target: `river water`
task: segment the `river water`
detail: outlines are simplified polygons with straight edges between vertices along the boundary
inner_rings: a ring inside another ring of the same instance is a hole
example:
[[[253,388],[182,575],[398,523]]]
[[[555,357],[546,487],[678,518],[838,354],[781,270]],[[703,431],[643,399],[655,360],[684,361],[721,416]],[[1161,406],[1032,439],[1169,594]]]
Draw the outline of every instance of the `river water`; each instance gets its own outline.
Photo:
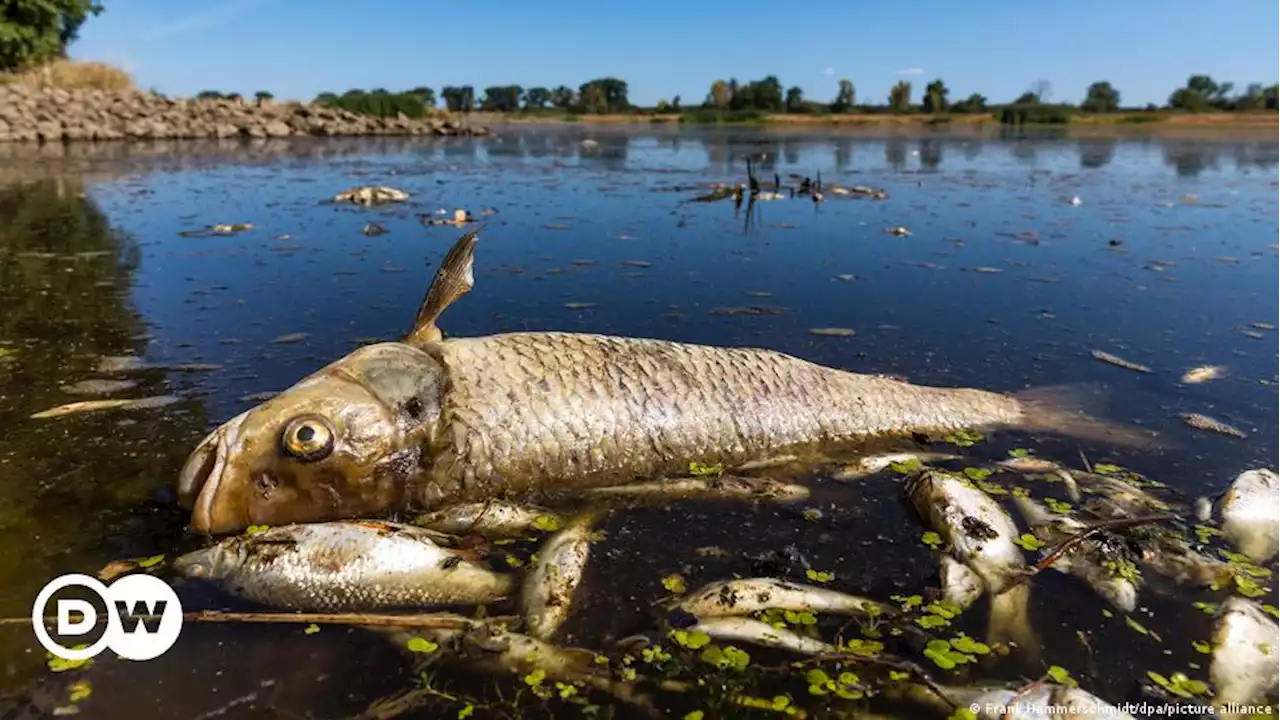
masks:
[[[384,139],[238,144],[183,143],[59,149],[0,148],[0,426],[0,616],[25,617],[41,585],[60,573],[95,572],[112,559],[171,553],[186,541],[171,485],[185,456],[208,429],[370,339],[395,339],[408,328],[437,263],[460,231],[421,224],[417,214],[466,208],[488,222],[477,255],[476,288],[444,317],[446,333],[461,336],[520,330],[562,330],[765,347],[854,371],[900,375],[918,383],[1014,391],[1034,386],[1097,382],[1108,389],[1107,418],[1156,430],[1170,443],[1160,451],[1124,452],[1058,440],[996,437],[962,452],[992,459],[1019,445],[1077,467],[1082,452],[1161,480],[1189,496],[1216,491],[1247,467],[1275,466],[1277,427],[1277,143],[1272,139],[1126,135],[1086,137],[608,129],[519,127],[487,140]],[[818,484],[805,507],[692,506],[642,511],[609,520],[570,639],[583,647],[644,630],[663,575],[679,571],[693,583],[761,571],[755,557],[790,544],[836,578],[834,587],[883,599],[936,584],[936,567],[892,479],[852,485]],[[87,679],[93,693],[78,704],[81,717],[343,717],[413,680],[396,648],[360,629],[187,625],[176,647],[159,660],[134,664],[102,657],[80,672],[52,673],[28,626],[0,626],[0,690],[32,713],[66,705],[69,685]],[[1205,675],[1191,642],[1209,634],[1209,618],[1189,607],[1199,594],[1155,591],[1142,599],[1141,621],[1163,639],[1135,634],[1071,579],[1047,574],[1035,580],[1034,620],[1048,657],[1104,698],[1122,701],[1148,670]],[[710,182],[744,182],[744,157],[762,154],[761,180],[792,173],[887,190],[888,198],[762,201],[750,217],[725,203],[690,203]],[[164,409],[31,420],[32,413],[78,399],[66,385],[110,376],[138,383],[116,396],[178,395],[181,401]],[[411,203],[367,210],[320,203],[340,190],[362,184],[390,184],[412,194]],[[1191,430],[1178,419],[1184,411],[1209,414],[1249,433],[1243,440]],[[464,678],[479,703],[502,706],[522,683]],[[137,355],[153,367],[120,377],[96,373],[101,357]],[[998,661],[960,679],[1033,677],[1026,667]],[[1178,383],[1186,368],[1224,365],[1227,377],[1201,386]],[[178,233],[219,223],[251,223],[253,228],[230,236],[188,237]],[[232,606],[209,591],[182,589],[186,609]],[[1091,359],[1095,348],[1152,368],[1140,374]],[[419,716],[452,718],[464,704],[441,700]],[[814,336],[819,327],[848,328],[851,337]],[[782,309],[762,314],[725,314],[748,305]],[[961,626],[980,635],[979,608]],[[728,557],[693,552],[713,545]],[[370,221],[390,232],[367,236]]]

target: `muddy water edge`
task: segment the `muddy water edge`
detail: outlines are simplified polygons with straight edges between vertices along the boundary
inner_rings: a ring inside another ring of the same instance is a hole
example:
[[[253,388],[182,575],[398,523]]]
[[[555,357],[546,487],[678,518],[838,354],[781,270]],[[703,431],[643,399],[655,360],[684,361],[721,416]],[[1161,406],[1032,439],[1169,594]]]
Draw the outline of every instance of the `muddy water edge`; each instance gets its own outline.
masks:
[[[1011,391],[1042,385],[1097,382],[1108,388],[1108,418],[1154,429],[1172,441],[1166,450],[1133,452],[1008,433],[957,450],[975,465],[1022,448],[1069,465],[1102,460],[1162,481],[1187,497],[1215,491],[1246,467],[1275,467],[1277,427],[1277,145],[1273,137],[878,134],[528,127],[487,139],[391,139],[0,148],[0,427],[0,616],[23,617],[43,584],[64,572],[94,572],[113,559],[169,554],[190,545],[171,485],[188,452],[210,427],[367,341],[396,338],[408,326],[433,270],[459,231],[420,220],[463,207],[489,223],[478,252],[476,290],[447,313],[445,332],[462,336],[517,330],[564,330],[767,347],[837,367],[905,376],[913,382]],[[834,576],[828,586],[884,600],[937,585],[936,562],[892,472],[846,484],[814,471],[809,502],[786,507],[693,503],[615,514],[604,523],[568,640],[590,649],[654,627],[666,577],[678,573],[690,587],[738,575],[775,574],[806,582],[806,567]],[[416,680],[400,649],[361,629],[187,624],[176,647],[158,661],[133,663],[101,657],[82,671],[52,673],[28,626],[0,626],[0,693],[37,717],[67,704],[70,685],[88,682],[80,717],[346,717]],[[1127,699],[1148,671],[1206,677],[1207,659],[1192,647],[1210,634],[1210,618],[1192,605],[1219,596],[1162,586],[1143,591],[1135,630],[1074,580],[1046,572],[1034,581],[1032,616],[1046,664],[1063,666],[1087,688],[1114,703]],[[883,188],[887,199],[771,200],[749,217],[725,203],[688,203],[714,182],[744,182],[744,158],[759,155],[761,178],[822,175],[823,182]],[[540,717],[565,706],[534,699],[525,680],[443,671],[434,686],[446,689],[416,716],[452,717],[472,702],[476,715]],[[31,419],[34,413],[78,399],[177,396],[164,408]],[[370,209],[319,204],[337,191],[381,183],[410,192],[410,203]],[[936,677],[951,683],[1032,677],[1039,673],[1009,656]],[[750,688],[815,707],[799,669]],[[1184,411],[1208,414],[1246,431],[1244,439],[1195,431],[1178,420]],[[179,588],[186,608],[245,608],[199,587]],[[1225,378],[1197,386],[1178,382],[1187,368],[1225,366]],[[951,630],[983,634],[985,601],[957,619]],[[1095,348],[1150,368],[1136,373],[1092,359]],[[181,233],[223,223],[252,224],[240,233],[201,236]],[[752,649],[753,664],[779,664],[777,655]],[[682,715],[701,706],[677,698],[669,706]],[[1275,603],[1274,578],[1265,578],[1266,602]],[[846,328],[853,333],[813,334],[813,328]],[[804,563],[778,557],[790,545]]]

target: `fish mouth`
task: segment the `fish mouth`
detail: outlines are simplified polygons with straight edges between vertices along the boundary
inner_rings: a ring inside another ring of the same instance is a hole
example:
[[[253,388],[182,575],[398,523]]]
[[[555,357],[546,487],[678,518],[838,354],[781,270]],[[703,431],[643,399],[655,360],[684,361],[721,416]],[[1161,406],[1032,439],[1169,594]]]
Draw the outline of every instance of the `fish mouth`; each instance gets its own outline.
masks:
[[[229,473],[228,463],[232,449],[236,444],[246,412],[228,421],[207,436],[190,455],[180,473],[178,481],[178,497],[180,505],[192,512],[190,527],[192,531],[208,534],[233,530],[248,525],[248,502],[237,503],[228,495],[234,488],[226,487]]]

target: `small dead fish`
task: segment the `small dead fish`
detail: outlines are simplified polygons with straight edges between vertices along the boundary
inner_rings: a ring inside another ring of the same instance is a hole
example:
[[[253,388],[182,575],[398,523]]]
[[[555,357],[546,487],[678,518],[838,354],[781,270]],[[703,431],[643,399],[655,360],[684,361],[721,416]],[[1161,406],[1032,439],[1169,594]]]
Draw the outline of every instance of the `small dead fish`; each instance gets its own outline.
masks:
[[[796,502],[808,499],[811,493],[807,487],[768,478],[757,478],[734,476],[717,476],[670,479],[659,481],[589,489],[582,491],[585,496],[657,501],[726,499],[761,500],[776,502]]]
[[[1238,706],[1252,703],[1263,703],[1275,693],[1280,676],[1276,656],[1280,648],[1280,631],[1275,620],[1271,618],[1255,603],[1242,597],[1232,596],[1223,602],[1212,640],[1213,649],[1209,672],[1210,679],[1217,692],[1213,701],[1218,705]]]
[[[174,569],[184,577],[210,580],[240,598],[283,609],[322,612],[350,612],[460,604],[488,604],[507,598],[514,589],[514,577],[497,573],[471,559],[467,553],[438,545],[432,532],[411,526],[377,521],[340,521],[275,527],[256,534],[234,536],[176,559]]]
[[[111,410],[141,410],[162,408],[179,402],[182,398],[171,395],[166,395],[135,399],[112,399],[80,401],[62,405],[30,415],[30,419],[44,419],[60,417],[73,414]]]
[[[900,464],[917,462],[923,465],[927,465],[934,462],[957,459],[959,456],[951,454],[919,452],[902,452],[873,455],[860,458],[854,463],[846,466],[834,474],[832,479],[843,480],[849,480],[860,479],[883,471],[896,464]]]
[[[135,356],[105,356],[100,358],[97,367],[97,372],[104,374],[120,374],[139,371],[146,367],[141,357]]]
[[[1005,458],[997,462],[997,466],[1018,472],[1031,473],[1039,472],[1046,473],[1061,469],[1061,465],[1055,461],[1031,456]]]
[[[1186,425],[1193,428],[1239,438],[1246,438],[1247,434],[1237,428],[1208,416],[1197,413],[1181,413],[1180,417]]]
[[[788,629],[775,627],[762,621],[744,617],[723,616],[708,618],[685,630],[690,633],[701,632],[716,640],[744,642],[764,647],[788,651],[805,655],[816,655],[833,652],[837,649],[824,642],[800,635]]]
[[[279,335],[270,341],[273,344],[287,344],[296,343],[304,340],[309,337],[309,333],[303,332],[296,332]]]
[[[531,529],[557,530],[563,521],[556,513],[540,507],[516,504],[508,501],[495,499],[489,501],[448,506],[437,511],[418,516],[412,523],[417,526],[452,534],[478,533],[485,536],[516,537],[527,535]]]
[[[574,519],[565,528],[549,538],[537,553],[537,559],[525,578],[521,600],[524,620],[530,635],[540,640],[549,641],[572,613],[574,593],[582,581],[589,558],[591,539],[591,525],[596,515],[587,514]]]
[[[1252,469],[1244,472],[1237,476],[1221,500],[1222,532],[1227,539],[1256,563],[1269,562],[1280,550],[1280,480],[1275,472],[1268,469]]]
[[[882,605],[874,601],[825,588],[811,586],[770,578],[748,578],[714,582],[705,586],[684,599],[679,608],[701,619],[724,616],[742,616],[769,609],[778,609],[819,613],[850,614],[874,614],[885,609]]]
[[[366,236],[378,236],[389,232],[388,228],[383,224],[375,222],[369,222],[364,225],[361,232]]]
[[[708,315],[729,317],[736,316],[778,316],[787,314],[787,308],[763,305],[750,305],[746,306],[718,307],[708,311]]]
[[[1185,384],[1198,384],[1221,378],[1225,376],[1225,370],[1222,366],[1206,365],[1190,369],[1183,374],[1180,381]]]
[[[906,237],[911,235],[911,232],[905,227],[898,226],[885,229],[884,232],[891,235],[902,237]]]
[[[563,304],[565,308],[571,310],[586,310],[595,308],[599,306],[599,303],[593,302],[571,302]]]
[[[1150,373],[1151,369],[1147,366],[1132,362],[1119,357],[1115,355],[1098,350],[1091,350],[1091,354],[1094,359],[1126,369],[1143,373]]]
[[[855,331],[848,328],[824,327],[826,328],[813,328],[808,331],[811,335],[831,337],[850,337],[855,335]]]
[[[408,193],[391,187],[383,186],[367,186],[363,187],[354,187],[334,195],[331,202],[336,203],[352,203],[367,206],[372,205],[407,201],[409,197]]]
[[[59,389],[64,393],[80,395],[105,395],[132,389],[137,386],[138,382],[131,380],[116,380],[90,379],[63,386]]]
[[[1123,555],[1123,547],[1111,548],[1106,543],[1089,540],[1079,544],[1052,565],[1055,570],[1075,576],[1084,582],[1121,612],[1130,613],[1136,608],[1140,580],[1136,565]],[[1027,496],[1015,497],[1015,504],[1036,537],[1050,545],[1057,545],[1088,530],[1089,526],[1074,517],[1051,513],[1040,503]]]

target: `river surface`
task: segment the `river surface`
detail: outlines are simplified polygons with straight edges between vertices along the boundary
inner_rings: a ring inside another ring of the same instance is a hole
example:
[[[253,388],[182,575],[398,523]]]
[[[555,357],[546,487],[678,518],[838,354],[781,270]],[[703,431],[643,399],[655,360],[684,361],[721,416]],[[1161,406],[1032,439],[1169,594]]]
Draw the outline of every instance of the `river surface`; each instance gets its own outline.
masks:
[[[840,368],[908,377],[913,382],[1014,392],[1029,387],[1095,383],[1107,388],[1106,418],[1158,431],[1167,442],[1158,450],[1129,451],[1004,433],[958,452],[993,460],[1020,446],[1070,465],[1107,461],[1163,481],[1188,497],[1218,491],[1244,468],[1274,467],[1277,454],[1277,143],[1267,139],[898,135],[534,127],[483,140],[384,139],[236,144],[181,143],[41,151],[0,148],[6,167],[0,193],[0,505],[0,616],[26,617],[43,583],[65,572],[95,573],[112,559],[169,554],[189,543],[171,486],[185,456],[210,428],[371,339],[396,339],[408,328],[436,266],[461,231],[422,224],[417,214],[466,208],[487,222],[477,251],[476,286],[442,321],[449,336],[544,330],[610,333],[708,344],[767,347]],[[665,594],[661,577],[680,572],[690,585],[766,571],[804,581],[805,570],[785,562],[761,565],[760,556],[793,544],[811,567],[835,574],[829,586],[882,599],[937,585],[936,563],[892,473],[856,483],[835,483],[816,473],[811,500],[799,506],[690,504],[611,516],[568,639],[587,648],[651,628],[651,603]],[[102,656],[80,671],[51,673],[29,626],[0,626],[0,690],[34,717],[68,704],[71,685],[88,682],[78,715],[92,718],[345,717],[415,680],[396,647],[360,629],[188,624],[176,646],[158,661],[130,662]],[[1032,622],[1044,641],[1038,666],[1063,665],[1088,689],[1116,703],[1130,697],[1148,670],[1204,677],[1207,664],[1191,642],[1208,637],[1210,619],[1190,605],[1213,594],[1163,588],[1144,593],[1136,616],[1149,635],[1105,614],[1105,603],[1066,575],[1043,574],[1034,579]],[[761,201],[751,216],[725,202],[688,202],[715,182],[745,182],[744,157],[760,154],[763,183],[794,173],[886,190],[888,198]],[[111,397],[176,394],[178,403],[159,409],[30,419],[36,412],[79,399],[67,386],[93,378],[135,381]],[[477,698],[475,716],[514,717],[521,679],[492,681],[461,675],[453,681]],[[393,185],[412,194],[409,204],[367,209],[321,203],[340,190],[365,183]],[[1039,671],[1003,658],[943,679],[948,682],[1036,677]],[[1244,439],[1191,430],[1178,419],[1186,411],[1209,415],[1244,430]],[[182,587],[185,609],[241,607],[206,589]],[[1183,371],[1206,363],[1226,367],[1225,378],[1197,386],[1179,383]],[[96,372],[103,356],[139,356],[148,367],[122,375]],[[179,233],[220,223],[251,223],[234,235],[191,237]],[[1089,352],[1102,350],[1151,368],[1144,374],[1097,361]],[[453,717],[467,704],[438,698],[417,716]],[[955,625],[978,637],[987,607],[979,603]],[[526,701],[526,717],[578,707]],[[812,328],[847,328],[848,336],[815,336]],[[366,236],[371,221],[389,232]]]

